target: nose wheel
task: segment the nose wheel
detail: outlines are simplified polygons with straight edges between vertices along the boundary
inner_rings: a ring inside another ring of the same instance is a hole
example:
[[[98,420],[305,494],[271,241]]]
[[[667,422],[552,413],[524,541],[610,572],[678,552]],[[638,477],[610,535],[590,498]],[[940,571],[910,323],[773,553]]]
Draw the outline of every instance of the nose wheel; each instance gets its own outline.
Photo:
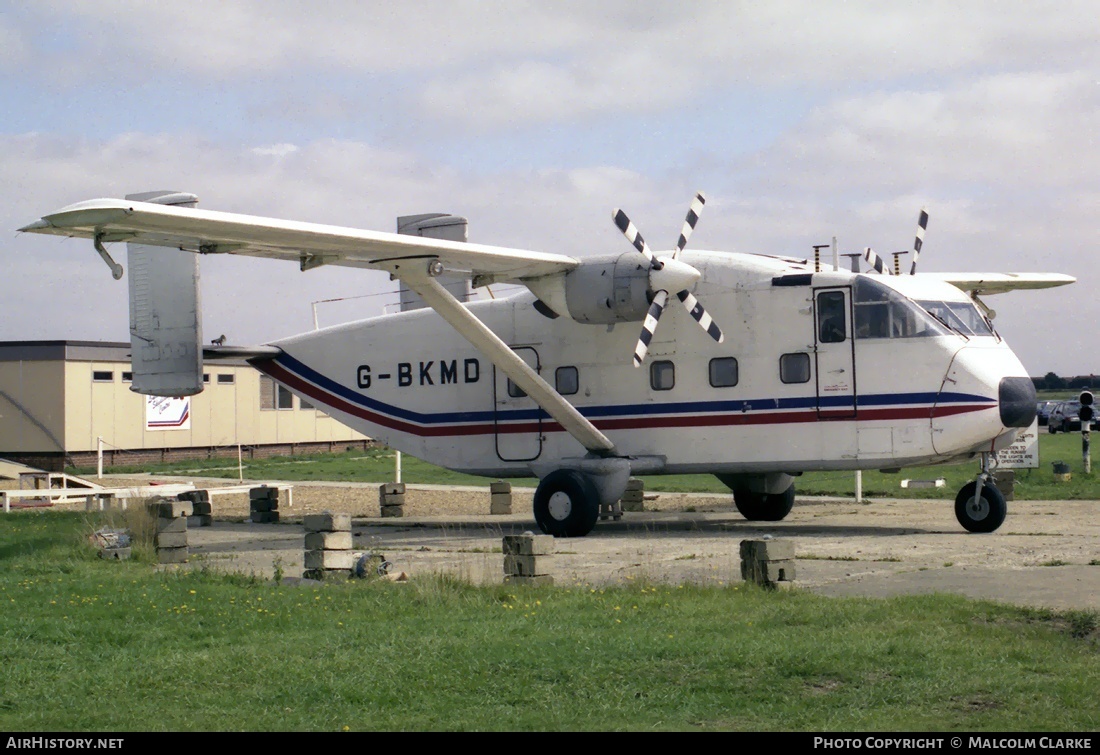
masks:
[[[970,532],[979,533],[993,532],[1001,526],[1007,514],[1007,505],[1005,497],[995,485],[993,477],[989,470],[988,454],[983,454],[983,469],[976,479],[963,486],[956,498],[955,505],[956,516],[961,525]]]

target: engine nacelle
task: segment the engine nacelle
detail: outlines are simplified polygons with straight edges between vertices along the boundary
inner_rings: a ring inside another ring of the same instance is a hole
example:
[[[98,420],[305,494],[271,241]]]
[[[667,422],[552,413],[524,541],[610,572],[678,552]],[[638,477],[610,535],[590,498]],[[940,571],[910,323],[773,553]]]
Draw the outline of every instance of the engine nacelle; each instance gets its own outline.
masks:
[[[578,322],[591,323],[608,323],[644,320],[651,301],[647,297],[650,270],[645,258],[632,250],[618,255],[610,255],[585,258],[582,264],[564,276],[565,300],[569,316]]]

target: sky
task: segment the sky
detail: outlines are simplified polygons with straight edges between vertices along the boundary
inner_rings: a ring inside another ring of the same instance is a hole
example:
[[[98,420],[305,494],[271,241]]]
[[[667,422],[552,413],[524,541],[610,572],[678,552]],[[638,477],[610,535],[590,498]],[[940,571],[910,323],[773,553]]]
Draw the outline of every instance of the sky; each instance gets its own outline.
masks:
[[[919,267],[925,271],[1060,272],[1079,278],[1072,287],[989,296],[998,327],[1032,375],[1100,373],[1094,329],[1100,320],[1095,254],[1100,206],[1100,31],[1094,2],[732,2],[473,2],[232,2],[151,3],[138,0],[0,2],[0,230],[1,339],[129,340],[125,280],[116,282],[88,242],[16,233],[16,229],[74,201],[158,189],[195,192],[203,208],[390,231],[399,215],[442,211],[467,217],[471,241],[580,256],[626,250],[611,213],[621,206],[654,247],[672,247],[694,191],[704,189],[709,200],[691,243],[692,248],[804,256],[836,235],[842,254],[871,246],[882,253],[910,248],[921,206],[931,215]],[[303,273],[291,264],[230,257],[202,259],[204,333],[232,344],[255,344],[310,329],[315,305],[322,326],[393,311],[394,285],[384,273],[321,268]]]

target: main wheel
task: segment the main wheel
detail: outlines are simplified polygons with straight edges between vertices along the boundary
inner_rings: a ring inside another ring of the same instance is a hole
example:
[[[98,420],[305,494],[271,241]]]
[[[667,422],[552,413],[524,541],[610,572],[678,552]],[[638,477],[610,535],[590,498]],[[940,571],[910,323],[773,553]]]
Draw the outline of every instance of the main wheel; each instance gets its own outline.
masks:
[[[588,534],[595,526],[599,513],[599,499],[597,489],[586,476],[574,470],[560,469],[549,474],[540,481],[534,496],[534,516],[542,532],[558,537],[581,537]]]
[[[958,520],[967,531],[978,533],[993,532],[1001,526],[1007,514],[1007,505],[1003,494],[991,483],[983,484],[980,501],[976,499],[977,483],[972,481],[963,486],[956,498],[955,511]]]
[[[795,495],[795,487],[792,483],[784,493],[776,494],[757,493],[742,489],[734,489],[734,501],[738,510],[748,521],[779,521],[785,518],[790,512],[793,506]]]

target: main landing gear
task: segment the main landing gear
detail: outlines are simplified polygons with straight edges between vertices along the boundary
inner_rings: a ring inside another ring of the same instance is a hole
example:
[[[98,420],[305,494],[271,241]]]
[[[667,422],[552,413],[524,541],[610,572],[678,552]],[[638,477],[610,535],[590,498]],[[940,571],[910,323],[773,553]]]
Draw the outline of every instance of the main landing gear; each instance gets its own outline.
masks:
[[[792,509],[795,498],[795,487],[792,483],[785,492],[776,494],[749,491],[745,489],[737,489],[733,491],[735,505],[739,512],[749,521],[778,521],[784,519]]]
[[[966,530],[976,533],[986,533],[993,532],[1001,526],[1007,514],[1007,504],[1004,496],[995,485],[993,475],[990,470],[989,453],[982,453],[982,468],[975,481],[970,482],[963,486],[956,498],[955,511],[957,519]]]
[[[582,537],[592,530],[598,519],[600,498],[596,487],[588,476],[572,469],[557,469],[541,479],[534,496],[534,515],[537,523],[542,532],[558,537]]]

